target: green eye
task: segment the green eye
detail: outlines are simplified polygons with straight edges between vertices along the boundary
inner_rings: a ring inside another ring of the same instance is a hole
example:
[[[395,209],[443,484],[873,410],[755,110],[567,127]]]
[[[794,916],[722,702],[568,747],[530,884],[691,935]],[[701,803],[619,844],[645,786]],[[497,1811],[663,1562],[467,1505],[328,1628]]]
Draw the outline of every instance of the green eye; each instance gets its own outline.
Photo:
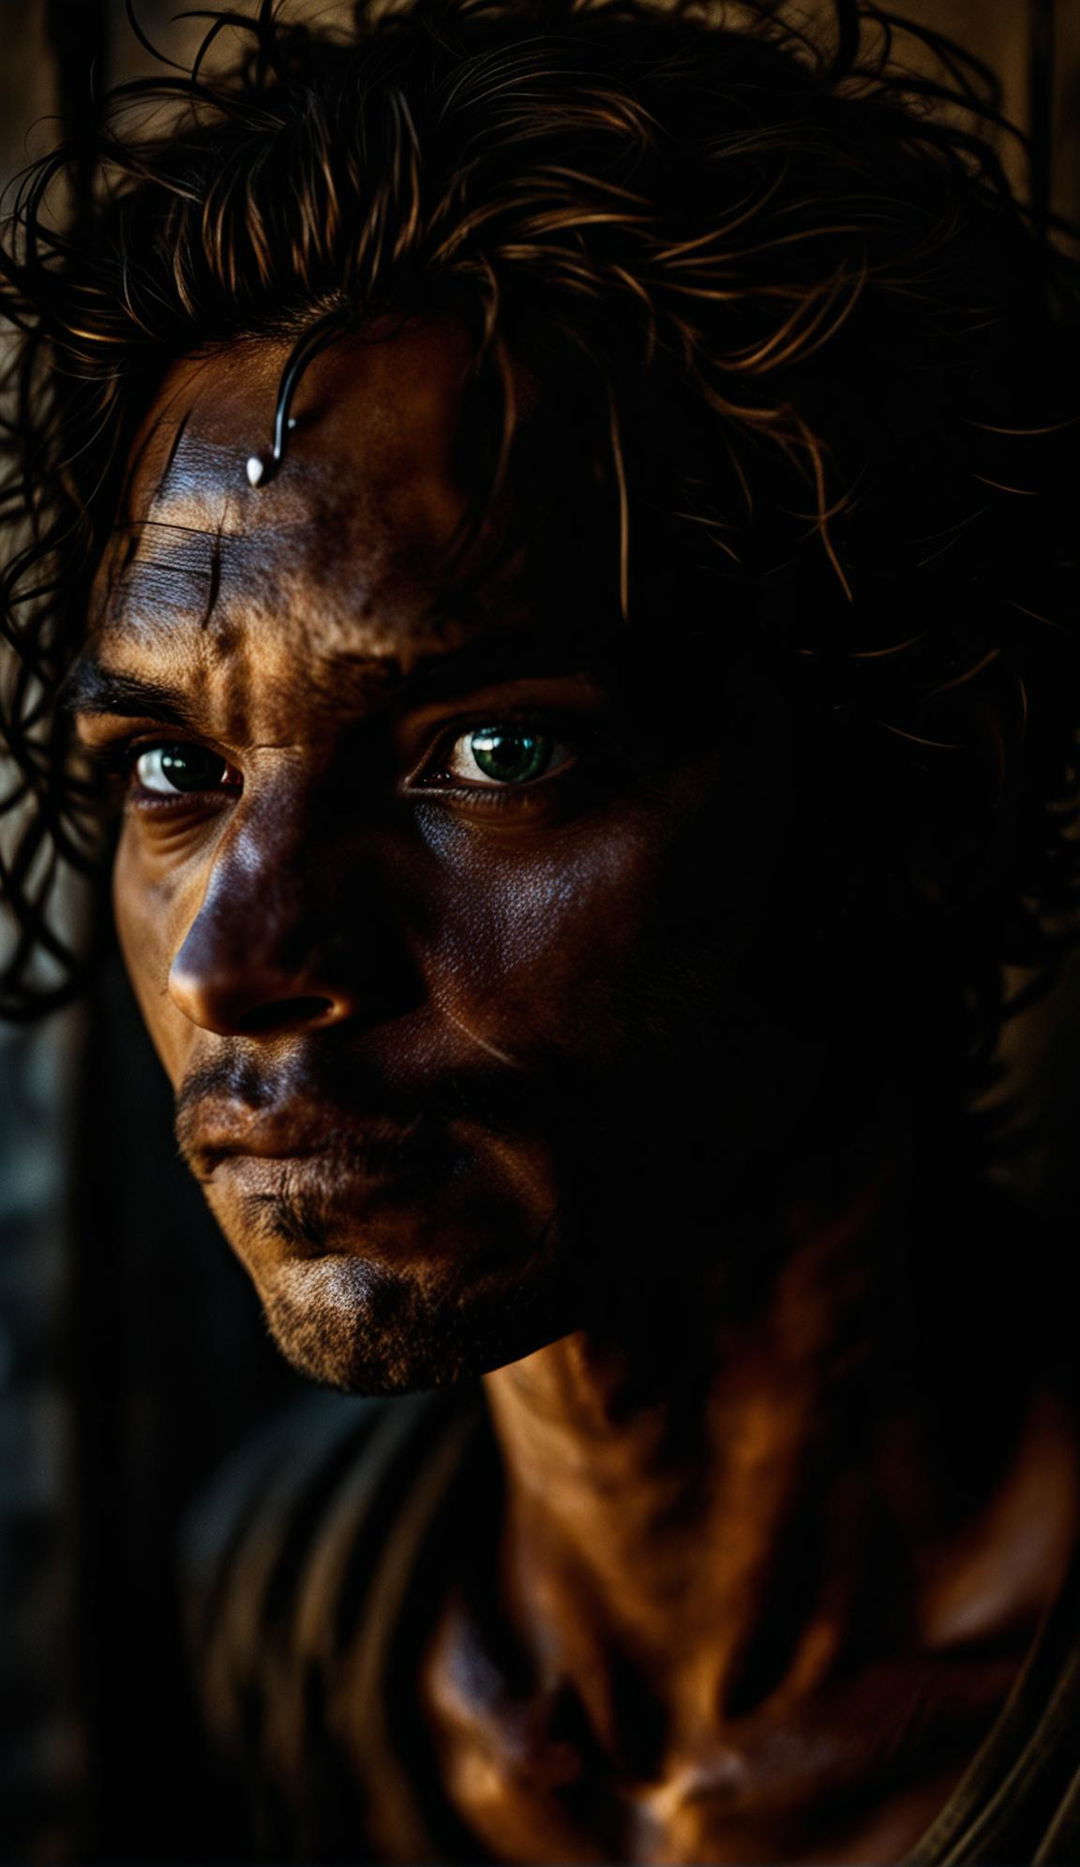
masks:
[[[229,768],[221,756],[206,748],[185,742],[152,747],[142,752],[135,762],[134,775],[143,791],[153,796],[166,797],[210,791],[223,787],[230,778]]]
[[[545,774],[555,761],[555,754],[563,750],[551,736],[528,728],[508,724],[485,727],[464,735],[454,743],[449,762],[449,769],[453,775],[464,780],[491,785],[523,785]]]

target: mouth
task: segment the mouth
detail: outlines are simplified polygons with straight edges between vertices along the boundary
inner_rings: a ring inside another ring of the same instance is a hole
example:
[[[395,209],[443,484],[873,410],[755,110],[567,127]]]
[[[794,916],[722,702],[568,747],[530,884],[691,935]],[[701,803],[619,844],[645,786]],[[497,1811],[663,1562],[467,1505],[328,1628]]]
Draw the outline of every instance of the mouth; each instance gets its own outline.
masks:
[[[240,1124],[224,1131],[220,1126],[188,1138],[181,1148],[196,1177],[207,1184],[222,1170],[269,1182],[286,1175],[293,1181],[316,1178],[378,1183],[428,1170],[452,1151],[449,1140],[420,1115],[408,1124],[372,1123],[359,1127],[328,1118],[318,1124]]]
[[[263,1248],[276,1260],[283,1246],[287,1256],[356,1255],[373,1252],[399,1263],[410,1256],[439,1257],[467,1233],[504,1229],[504,1215],[543,1169],[537,1158],[535,1085],[502,1071],[463,1077],[448,1072],[405,1083],[400,1073],[361,1071],[353,1058],[287,1059],[274,1070],[256,1071],[252,1062],[229,1055],[191,1073],[178,1089],[175,1134],[181,1156],[208,1198],[222,1229],[246,1262]]]
[[[206,1191],[221,1194],[229,1204],[238,1199],[256,1233],[278,1241],[307,1257],[342,1248],[333,1241],[354,1237],[356,1228],[384,1213],[425,1206],[464,1165],[462,1150],[419,1119],[406,1128],[324,1129],[318,1145],[294,1132],[279,1137],[260,1130],[240,1140],[215,1133],[203,1138],[195,1150],[196,1171]]]

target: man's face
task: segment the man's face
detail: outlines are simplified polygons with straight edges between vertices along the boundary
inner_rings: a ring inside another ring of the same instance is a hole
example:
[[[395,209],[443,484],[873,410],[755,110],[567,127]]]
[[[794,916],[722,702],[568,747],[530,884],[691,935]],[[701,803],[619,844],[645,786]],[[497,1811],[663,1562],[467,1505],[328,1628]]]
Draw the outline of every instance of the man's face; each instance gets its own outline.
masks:
[[[351,337],[320,357],[303,382],[286,464],[266,487],[250,489],[244,460],[266,443],[286,344],[253,341],[174,369],[137,450],[130,499],[98,581],[93,625],[76,683],[81,736],[129,773],[114,897],[123,952],[149,1030],[177,1093],[179,1143],[227,1237],[252,1276],[283,1351],[316,1378],[372,1390],[435,1382],[500,1364],[575,1326],[611,1283],[678,1249],[684,1217],[733,1170],[772,1091],[752,1089],[753,1020],[736,984],[774,854],[783,787],[770,703],[747,677],[703,701],[700,678],[681,665],[678,614],[633,635],[590,607],[573,562],[556,565],[566,598],[554,615],[521,565],[455,612],[446,581],[446,548],[466,508],[456,466],[467,343],[453,325],[429,322],[378,342]]]

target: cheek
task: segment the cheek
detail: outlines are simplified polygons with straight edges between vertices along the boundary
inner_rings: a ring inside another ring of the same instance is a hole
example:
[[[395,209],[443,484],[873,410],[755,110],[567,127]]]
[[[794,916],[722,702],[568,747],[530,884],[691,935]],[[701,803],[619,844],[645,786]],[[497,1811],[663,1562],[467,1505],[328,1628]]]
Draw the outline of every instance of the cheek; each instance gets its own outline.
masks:
[[[442,900],[429,947],[428,982],[434,1005],[523,1062],[532,1054],[551,1050],[599,1061],[622,1041],[628,1003],[636,1001],[658,962],[658,903],[664,902],[670,871],[672,827],[645,810],[563,826],[527,839],[450,825],[438,834]]]
[[[120,836],[112,879],[113,906],[118,939],[131,985],[155,1048],[174,1086],[182,1078],[192,1029],[167,995],[171,961],[193,916],[203,879],[188,863],[151,858],[126,825]]]

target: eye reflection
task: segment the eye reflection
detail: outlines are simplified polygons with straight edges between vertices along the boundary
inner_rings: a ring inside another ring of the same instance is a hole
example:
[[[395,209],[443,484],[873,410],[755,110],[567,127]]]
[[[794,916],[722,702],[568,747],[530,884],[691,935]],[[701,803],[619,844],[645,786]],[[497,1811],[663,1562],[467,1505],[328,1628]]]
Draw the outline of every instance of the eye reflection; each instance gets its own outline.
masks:
[[[504,723],[485,726],[457,737],[451,748],[446,767],[448,774],[464,782],[489,786],[509,786],[526,784],[565,764],[569,757],[568,749],[550,735],[526,726]]]
[[[163,798],[220,789],[230,781],[230,769],[220,755],[204,747],[181,742],[150,747],[143,751],[135,761],[134,776],[143,793]]]

